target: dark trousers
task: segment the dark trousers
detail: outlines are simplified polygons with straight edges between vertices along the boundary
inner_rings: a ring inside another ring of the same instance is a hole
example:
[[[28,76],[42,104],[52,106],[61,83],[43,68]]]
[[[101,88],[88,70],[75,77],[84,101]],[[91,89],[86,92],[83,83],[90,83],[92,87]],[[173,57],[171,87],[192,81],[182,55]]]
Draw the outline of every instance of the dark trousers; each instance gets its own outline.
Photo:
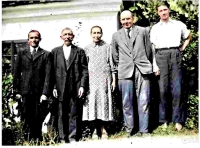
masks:
[[[149,132],[149,114],[150,94],[150,84],[149,75],[142,75],[139,70],[136,67],[135,69],[133,77],[134,78],[126,79],[120,79],[118,82],[119,90],[121,94],[123,105],[124,124],[127,132],[130,133],[136,128],[137,117],[138,117],[139,125],[139,132],[140,132],[144,133]]]
[[[170,49],[168,50],[160,50],[156,51],[156,61],[158,66],[160,70],[160,76],[158,81],[160,92],[159,90],[160,95],[159,112],[159,122],[163,123],[169,121],[171,115],[172,113],[172,121],[176,123],[180,123],[185,121],[185,119],[183,109],[183,100],[181,99],[182,81],[182,56],[179,50],[180,49]],[[170,113],[170,115],[167,114]]]
[[[42,113],[39,113],[41,109],[41,105],[39,102],[40,96],[38,96],[32,93],[21,96],[23,97],[22,98],[22,104],[20,109],[21,115],[21,120],[24,122],[23,127],[23,131],[25,138],[25,140],[30,140],[33,138],[35,141],[38,137],[39,140],[42,140],[42,130],[41,132],[42,127],[42,123],[44,119],[44,118],[42,115]]]
[[[58,132],[59,138],[60,140],[64,140],[67,142],[74,141],[78,141],[81,137],[81,128],[82,110],[81,99],[79,98],[65,98],[69,100],[65,101],[59,101],[58,104]]]

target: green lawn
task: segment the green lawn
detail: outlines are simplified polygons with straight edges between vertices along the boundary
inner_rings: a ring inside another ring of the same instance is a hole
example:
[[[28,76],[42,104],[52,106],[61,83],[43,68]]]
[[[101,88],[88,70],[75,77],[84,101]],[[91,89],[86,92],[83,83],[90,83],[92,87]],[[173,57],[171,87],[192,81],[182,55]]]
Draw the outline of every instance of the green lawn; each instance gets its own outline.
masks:
[[[160,136],[189,136],[187,135],[193,136],[198,135],[198,129],[186,129],[184,126],[182,130],[178,132],[178,131],[175,130],[174,125],[172,122],[170,125],[169,123],[169,125],[166,131],[165,131],[160,127],[159,127],[156,129],[151,133],[149,134],[152,136],[157,136],[155,137]],[[118,133],[109,137],[109,139],[121,138],[126,137],[126,132],[122,131]],[[131,137],[143,137],[140,135],[136,134]]]

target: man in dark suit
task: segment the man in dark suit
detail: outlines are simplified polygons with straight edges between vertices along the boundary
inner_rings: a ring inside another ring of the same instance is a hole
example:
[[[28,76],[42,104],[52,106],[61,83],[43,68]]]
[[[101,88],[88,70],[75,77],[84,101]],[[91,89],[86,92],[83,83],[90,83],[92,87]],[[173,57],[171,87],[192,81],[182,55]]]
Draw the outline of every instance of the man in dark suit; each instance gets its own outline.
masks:
[[[83,96],[87,89],[89,83],[88,70],[87,60],[84,51],[80,48],[72,44],[74,36],[73,31],[69,28],[64,28],[61,33],[60,37],[65,43],[61,46],[57,47],[52,50],[53,58],[53,70],[54,80],[55,86],[53,92],[54,97],[58,99],[58,118],[57,122],[58,126],[58,134],[60,142],[62,143],[74,141],[78,141],[80,139],[81,135],[82,108],[82,101]]]
[[[133,16],[131,12],[126,10],[121,13],[120,18],[121,23],[123,27],[120,30],[113,34],[112,41],[112,50],[114,62],[118,73],[118,82],[119,90],[121,94],[123,105],[124,124],[127,134],[128,132],[128,137],[132,135],[136,128],[136,121],[137,113],[138,111],[139,123],[139,132],[143,134],[149,132],[149,122],[150,88],[150,78],[149,80],[150,75],[153,71],[152,60],[153,62],[152,54],[151,45],[147,31],[145,28],[133,25]]]
[[[24,123],[23,128],[26,140],[29,140],[39,138],[41,141],[42,135],[41,131],[43,119],[39,111],[45,102],[50,94],[50,88],[49,81],[50,83],[51,60],[52,58],[51,53],[39,47],[39,42],[41,41],[41,37],[40,33],[36,30],[31,30],[28,35],[28,42],[29,46],[22,50],[18,52],[17,57],[15,62],[14,73],[14,77],[13,84],[14,92],[18,98],[22,98],[21,119]]]

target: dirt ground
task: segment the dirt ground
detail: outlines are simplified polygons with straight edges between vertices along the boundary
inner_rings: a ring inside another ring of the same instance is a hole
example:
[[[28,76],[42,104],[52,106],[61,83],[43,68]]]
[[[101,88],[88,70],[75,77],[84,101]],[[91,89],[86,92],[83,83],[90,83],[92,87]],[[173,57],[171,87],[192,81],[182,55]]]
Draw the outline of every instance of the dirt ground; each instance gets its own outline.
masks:
[[[105,140],[93,140],[76,142],[68,144],[63,144],[59,146],[64,146],[68,148],[80,147],[83,148],[85,147],[90,148],[98,148],[96,147],[104,148],[108,148],[106,147],[113,148],[117,147],[124,148],[130,148],[128,147],[135,148],[133,147],[137,146],[137,148],[141,147],[145,147],[152,148],[150,147],[156,148],[154,147],[165,148],[174,148],[172,147],[181,148],[185,148],[183,147],[192,148],[196,148],[200,146],[198,133],[197,135],[189,136],[164,136],[166,137],[156,136],[139,137],[121,138]]]

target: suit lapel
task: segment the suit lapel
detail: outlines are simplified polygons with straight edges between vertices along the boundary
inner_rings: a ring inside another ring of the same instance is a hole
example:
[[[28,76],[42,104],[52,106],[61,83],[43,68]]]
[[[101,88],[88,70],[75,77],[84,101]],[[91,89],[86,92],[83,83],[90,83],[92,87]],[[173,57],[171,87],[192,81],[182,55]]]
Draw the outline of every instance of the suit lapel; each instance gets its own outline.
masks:
[[[34,61],[42,55],[44,54],[44,52],[42,48],[41,50],[40,46],[34,56],[33,61]]]
[[[132,44],[135,40],[139,32],[138,33],[138,28],[135,26],[132,27],[131,36],[131,40],[130,38],[131,42]]]
[[[30,51],[30,47],[27,47],[24,51],[25,56],[31,60],[32,59]]]
[[[120,28],[119,34],[120,32],[120,36],[123,42],[124,42],[127,47],[128,47],[128,43],[126,39],[126,36],[124,28],[122,28],[121,30]]]
[[[77,47],[76,47],[73,45],[71,45],[71,52],[69,58],[68,65],[69,63],[67,70],[69,69],[72,63],[73,62],[77,52]]]
[[[57,57],[57,63],[59,60],[59,62],[62,68],[63,66],[63,69],[66,69],[65,58],[64,57],[63,46],[60,46],[59,50],[58,48]]]

